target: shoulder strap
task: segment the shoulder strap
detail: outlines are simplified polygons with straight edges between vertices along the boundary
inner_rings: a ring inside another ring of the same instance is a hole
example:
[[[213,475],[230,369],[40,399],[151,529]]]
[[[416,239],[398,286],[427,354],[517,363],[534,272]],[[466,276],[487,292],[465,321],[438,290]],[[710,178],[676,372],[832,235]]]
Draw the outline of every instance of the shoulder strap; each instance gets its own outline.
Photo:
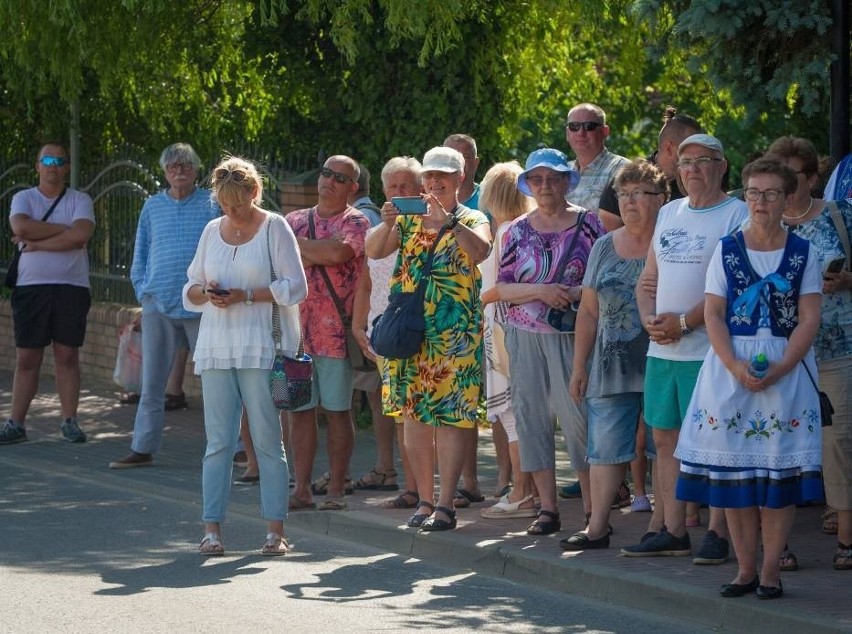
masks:
[[[553,278],[557,283],[561,278],[571,258],[578,239],[584,225],[586,211],[580,212],[580,214],[576,226],[576,230],[568,249],[563,254]]]
[[[272,334],[275,347],[276,353],[283,354],[282,338],[282,332],[280,318],[280,308],[274,297],[272,299]],[[270,270],[270,277],[272,283],[277,280],[272,260],[270,230],[271,232],[272,217],[267,219],[267,228],[266,232],[268,257]],[[304,341],[300,325],[300,333],[297,357],[302,357],[304,354]]]
[[[65,187],[60,194],[54,201],[46,213],[40,220],[45,223],[57,207],[59,203],[65,195],[67,191],[68,187]]]
[[[846,267],[846,271],[852,271],[852,249],[850,246],[850,240],[848,231],[841,213],[837,204],[835,201],[825,201],[830,213],[830,215],[843,247],[847,262]]]
[[[343,304],[341,300],[334,290],[324,265],[317,265],[318,268],[335,306],[344,328],[348,327],[348,321]],[[316,207],[308,211],[309,238],[313,240],[316,240],[315,227],[313,213]]]

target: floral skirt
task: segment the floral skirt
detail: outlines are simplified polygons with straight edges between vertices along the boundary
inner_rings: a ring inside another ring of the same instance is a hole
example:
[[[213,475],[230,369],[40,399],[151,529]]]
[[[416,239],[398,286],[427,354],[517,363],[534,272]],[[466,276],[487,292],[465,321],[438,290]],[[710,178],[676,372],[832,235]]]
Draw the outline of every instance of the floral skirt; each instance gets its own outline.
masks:
[[[704,359],[680,434],[675,456],[681,460],[681,471],[676,492],[677,498],[723,508],[742,508],[754,506],[778,508],[822,499],[821,463],[821,431],[817,393],[801,362],[773,385],[760,392],[750,392],[731,374],[711,348]],[[732,346],[737,359],[750,359],[762,351],[771,364],[781,361],[787,346],[787,339],[762,332],[755,336],[732,338]],[[805,359],[814,379],[818,380],[813,354],[809,352]]]

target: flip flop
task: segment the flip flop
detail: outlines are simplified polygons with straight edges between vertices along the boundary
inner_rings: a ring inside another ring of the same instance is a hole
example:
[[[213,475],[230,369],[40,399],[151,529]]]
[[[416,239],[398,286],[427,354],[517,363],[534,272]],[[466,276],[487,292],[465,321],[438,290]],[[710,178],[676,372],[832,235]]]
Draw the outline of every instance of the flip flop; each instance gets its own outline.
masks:
[[[224,556],[224,549],[219,533],[209,532],[203,538],[199,547],[199,552],[204,556]]]
[[[466,508],[472,503],[477,503],[484,502],[485,498],[480,494],[475,494],[463,489],[458,489],[455,494],[453,500],[453,506],[457,508]]]
[[[316,509],[317,507],[316,502],[307,502],[300,500],[294,496],[290,496],[288,506],[289,511],[307,510]]]
[[[261,555],[266,556],[282,556],[287,554],[291,550],[291,546],[284,537],[285,536],[275,533],[268,533],[266,537],[266,541],[261,550]]]

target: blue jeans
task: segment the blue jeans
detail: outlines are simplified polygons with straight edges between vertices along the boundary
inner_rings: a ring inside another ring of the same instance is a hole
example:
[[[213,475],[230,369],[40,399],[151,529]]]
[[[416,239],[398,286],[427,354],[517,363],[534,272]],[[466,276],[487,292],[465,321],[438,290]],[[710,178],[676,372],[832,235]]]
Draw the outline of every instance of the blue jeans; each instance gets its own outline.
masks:
[[[181,346],[194,350],[199,328],[200,318],[181,319],[168,317],[157,310],[152,299],[143,297],[142,306],[142,389],[135,419],[131,450],[137,453],[150,454],[157,453],[160,449],[164,424],[164,401],[167,382],[177,348]]]
[[[282,520],[287,516],[289,499],[289,471],[282,441],[279,412],[274,405],[269,390],[269,369],[230,369],[226,370],[205,370],[201,373],[204,407],[204,420],[207,444],[202,467],[203,522],[223,522],[233,477],[233,456],[238,442],[241,411],[245,405],[252,439],[259,465],[261,508],[262,517],[267,521]]]

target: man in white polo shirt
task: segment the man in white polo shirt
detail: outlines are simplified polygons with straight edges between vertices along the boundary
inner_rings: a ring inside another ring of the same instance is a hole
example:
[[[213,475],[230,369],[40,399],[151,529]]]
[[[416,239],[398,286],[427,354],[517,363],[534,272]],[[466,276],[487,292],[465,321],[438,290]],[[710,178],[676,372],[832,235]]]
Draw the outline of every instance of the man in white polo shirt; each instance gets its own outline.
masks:
[[[663,502],[665,528],[639,544],[621,549],[625,556],[685,556],[691,553],[690,537],[686,530],[686,503],[675,499],[675,488],[680,466],[674,455],[681,427],[703,359],[710,346],[704,323],[704,293],[706,272],[717,242],[739,226],[749,216],[745,203],[726,194],[721,185],[727,166],[721,141],[709,135],[695,134],[686,138],[678,148],[677,179],[687,197],[670,202],[660,210],[646,265],[637,287],[637,301],[643,324],[650,336],[645,383],[645,418],[652,431],[658,459],[658,478],[654,488],[658,500]],[[693,561],[697,564],[721,564],[728,556],[727,528],[722,510],[712,509],[707,533]]]

